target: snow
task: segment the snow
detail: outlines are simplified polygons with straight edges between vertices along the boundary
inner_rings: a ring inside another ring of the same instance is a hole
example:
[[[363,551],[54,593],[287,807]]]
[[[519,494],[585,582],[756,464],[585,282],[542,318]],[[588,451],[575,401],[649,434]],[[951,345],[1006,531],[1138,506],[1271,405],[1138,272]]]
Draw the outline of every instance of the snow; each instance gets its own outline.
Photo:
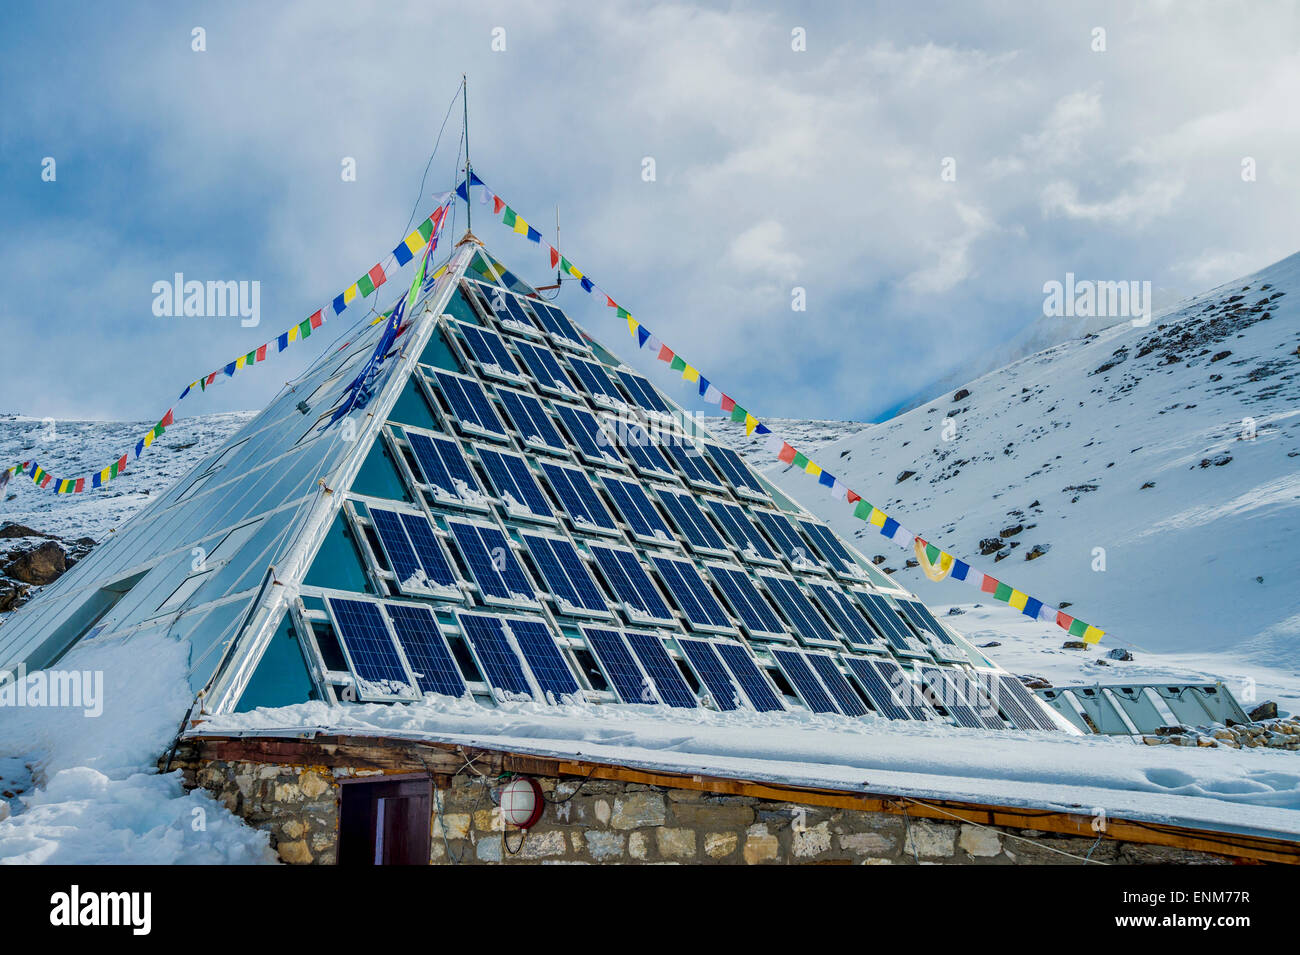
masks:
[[[632,767],[887,794],[1049,808],[1088,813],[1101,806],[1110,816],[1264,834],[1300,836],[1300,762],[1293,753],[1269,750],[1195,749],[1143,745],[1121,738],[964,729],[937,723],[910,723],[795,712],[776,713],[689,711],[643,705],[604,706],[575,702],[551,707],[531,702],[503,702],[496,708],[430,694],[421,702],[398,707],[351,705],[339,709],[319,702],[212,718],[194,732],[216,735],[298,735],[313,729],[322,733],[423,738],[534,755],[609,762]]]
[[[276,862],[267,833],[250,828],[202,790],[185,792],[179,770],[159,775],[156,764],[168,749],[191,700],[186,675],[189,647],[153,632],[125,640],[115,637],[92,640],[74,649],[59,662],[59,669],[103,673],[103,715],[88,718],[82,708],[5,708],[0,711],[0,776],[6,789],[16,786],[24,790],[6,803],[12,814],[0,820],[0,863],[117,864],[194,864]]]

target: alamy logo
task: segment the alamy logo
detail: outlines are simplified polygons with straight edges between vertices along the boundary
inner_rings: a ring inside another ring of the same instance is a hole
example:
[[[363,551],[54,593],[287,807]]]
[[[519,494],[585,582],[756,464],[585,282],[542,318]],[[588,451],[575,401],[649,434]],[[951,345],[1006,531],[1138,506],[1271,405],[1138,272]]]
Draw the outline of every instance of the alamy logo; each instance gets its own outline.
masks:
[[[1043,285],[1044,300],[1043,311],[1046,317],[1105,317],[1130,318],[1135,328],[1149,324],[1151,317],[1151,281],[1112,281],[1076,280],[1074,273],[1066,272],[1065,283],[1051,279]]]
[[[182,273],[175,273],[172,281],[160,280],[153,283],[152,290],[155,297],[152,306],[154,315],[160,317],[240,317],[242,327],[256,327],[260,322],[260,282],[255,280],[225,281],[186,281]]]
[[[0,708],[17,707],[81,708],[87,718],[99,717],[103,711],[103,671],[89,671],[41,670],[29,675],[24,664],[20,664],[16,671],[0,670]]]
[[[151,892],[83,892],[74,883],[68,892],[56,892],[51,897],[50,925],[64,927],[91,926],[128,926],[136,936],[151,934]]]

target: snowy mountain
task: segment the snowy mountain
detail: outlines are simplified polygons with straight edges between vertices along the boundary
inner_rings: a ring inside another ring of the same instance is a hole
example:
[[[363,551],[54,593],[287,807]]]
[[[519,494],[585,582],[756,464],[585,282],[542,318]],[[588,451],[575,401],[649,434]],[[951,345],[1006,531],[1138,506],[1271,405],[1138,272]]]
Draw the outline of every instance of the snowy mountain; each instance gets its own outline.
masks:
[[[1127,322],[1035,353],[881,424],[866,426],[812,449],[814,460],[910,528],[1021,589],[1074,612],[1108,631],[1101,648],[1131,646],[1139,664],[1115,664],[1131,679],[1142,678],[1143,662],[1161,661],[1147,675],[1196,673],[1226,679],[1239,696],[1250,698],[1253,678],[1260,698],[1300,699],[1300,545],[1300,254],[1180,304],[1140,329]],[[972,604],[972,593],[961,583],[930,581],[907,561],[910,556],[853,517],[851,507],[827,497],[815,481],[779,463],[762,465],[762,450],[755,458],[775,480],[932,604]],[[980,612],[955,623],[978,641],[1013,642],[994,657],[1021,672],[1048,671],[1096,680],[1113,675],[1082,661],[1099,655],[1059,650],[1063,633],[986,601]]]

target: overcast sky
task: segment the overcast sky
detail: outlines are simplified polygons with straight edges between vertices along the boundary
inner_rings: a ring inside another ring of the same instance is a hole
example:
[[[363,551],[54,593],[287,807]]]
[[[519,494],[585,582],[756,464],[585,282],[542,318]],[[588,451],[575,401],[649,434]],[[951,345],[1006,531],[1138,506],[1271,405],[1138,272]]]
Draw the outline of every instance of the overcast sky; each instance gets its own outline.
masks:
[[[0,411],[63,417],[156,419],[187,382],[276,335],[346,287],[402,238],[437,131],[463,71],[470,75],[470,133],[475,170],[550,239],[558,203],[565,252],[658,335],[758,415],[872,419],[1042,321],[1045,281],[1079,278],[1149,280],[1166,304],[1296,252],[1300,217],[1300,28],[1296,6],[1278,3],[663,4],[394,2],[360,11],[355,3],[12,3],[0,41],[0,255],[7,292],[0,307]],[[155,318],[152,285],[178,271],[190,279],[260,281],[261,327],[243,329],[235,318]],[[354,306],[324,335],[177,409],[182,414],[259,407],[365,307]],[[498,223],[475,219],[474,230],[497,256],[537,285],[548,281],[543,255]],[[569,287],[559,302],[627,358],[629,338],[611,313]],[[450,188],[461,130],[457,107],[426,182],[420,215],[431,212],[430,192]],[[791,311],[794,287],[806,288],[807,312]],[[356,159],[357,181],[342,181],[343,157]],[[41,181],[43,158],[56,159],[56,181]],[[191,50],[193,28],[205,30],[206,51]],[[956,181],[942,179],[944,157],[955,159]],[[1254,159],[1256,181],[1243,181],[1243,158]],[[793,29],[805,30],[806,50],[792,49]],[[494,28],[504,29],[505,51],[492,50]],[[644,158],[654,158],[655,181],[643,181]]]

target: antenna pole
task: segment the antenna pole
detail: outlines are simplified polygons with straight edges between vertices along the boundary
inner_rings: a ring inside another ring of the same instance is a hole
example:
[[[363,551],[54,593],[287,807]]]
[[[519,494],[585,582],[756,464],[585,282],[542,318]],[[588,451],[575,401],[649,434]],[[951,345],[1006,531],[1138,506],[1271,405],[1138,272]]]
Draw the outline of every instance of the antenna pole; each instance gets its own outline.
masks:
[[[467,214],[466,231],[472,233],[472,204],[469,193],[471,178],[470,147],[468,124],[467,85],[467,77],[463,72],[462,80],[463,118],[466,153],[465,169],[466,179],[466,194]]]
[[[559,249],[561,241],[560,236],[560,224],[558,208],[558,202],[555,208],[556,230],[556,239],[557,253]],[[557,271],[556,280],[558,288],[562,282],[562,273],[557,262]]]

